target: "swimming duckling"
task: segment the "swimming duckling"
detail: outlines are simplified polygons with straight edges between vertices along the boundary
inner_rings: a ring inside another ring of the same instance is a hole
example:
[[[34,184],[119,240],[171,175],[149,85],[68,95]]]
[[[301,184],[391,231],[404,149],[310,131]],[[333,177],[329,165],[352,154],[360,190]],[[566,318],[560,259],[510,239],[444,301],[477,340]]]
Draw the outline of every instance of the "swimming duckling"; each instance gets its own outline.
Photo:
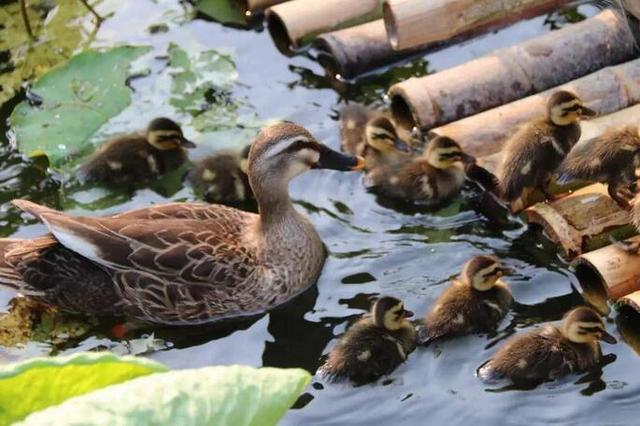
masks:
[[[600,360],[602,356],[599,339],[612,344],[616,343],[616,339],[606,332],[604,324],[600,317],[593,309],[586,307],[578,307],[565,315],[561,329],[551,325],[547,325],[532,332],[510,338],[491,360],[480,368],[479,375],[483,379],[508,378],[515,382],[548,380],[571,373],[584,371],[596,365]]]
[[[430,141],[424,154],[401,166],[389,167],[380,171],[386,179],[380,179],[373,189],[385,196],[413,201],[418,201],[435,204],[445,201],[457,195],[460,191],[466,175],[464,162],[467,157],[457,143],[448,137],[439,136]]]
[[[507,201],[514,201],[524,195],[525,197],[534,189],[541,189],[547,198],[554,198],[549,194],[548,187],[551,177],[575,143],[579,140],[581,133],[579,121],[582,117],[595,115],[594,111],[584,106],[578,96],[566,91],[557,91],[547,101],[547,117],[529,122],[507,141],[499,173],[502,197]]]
[[[631,208],[627,200],[633,196],[628,187],[636,180],[636,168],[640,166],[640,128],[636,126],[627,126],[622,128],[610,129],[599,137],[581,143],[569,152],[561,167],[561,182],[574,179],[582,179],[607,183],[609,195],[624,209]]]
[[[420,329],[418,339],[420,343],[427,344],[435,340],[469,333],[490,331],[495,328],[500,320],[506,315],[513,301],[510,289],[506,283],[501,280],[502,276],[511,272],[509,268],[504,267],[496,257],[480,255],[472,258],[465,265],[460,279],[453,280],[450,286],[439,296],[432,309],[425,317],[425,326]]]
[[[193,187],[201,193],[207,202],[234,205],[254,198],[248,179],[247,170],[248,157],[250,146],[248,145],[239,153],[228,151],[223,151],[207,157],[198,162],[188,174],[187,179]]]
[[[365,315],[350,328],[331,351],[325,364],[320,368],[319,372],[330,380],[349,379],[354,383],[361,384],[372,382],[385,375],[390,373],[403,362],[415,348],[415,328],[407,318],[411,317],[414,313],[405,310],[403,301],[393,297],[382,297],[374,303],[370,313]]]
[[[137,134],[126,135],[111,140],[102,145],[94,155],[78,170],[80,179],[84,181],[109,183],[118,182],[132,182],[153,179],[166,172],[176,169],[186,161],[187,155],[185,148],[192,148],[196,145],[185,138],[179,125],[170,119],[166,118],[156,118],[150,122],[145,135]]]

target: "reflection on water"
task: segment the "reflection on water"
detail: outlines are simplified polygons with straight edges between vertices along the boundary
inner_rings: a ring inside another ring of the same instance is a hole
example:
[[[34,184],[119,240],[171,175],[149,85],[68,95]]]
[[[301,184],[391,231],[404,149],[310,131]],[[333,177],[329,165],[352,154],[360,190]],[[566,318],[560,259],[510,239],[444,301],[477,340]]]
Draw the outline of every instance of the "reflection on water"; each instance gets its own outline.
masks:
[[[174,346],[149,356],[176,368],[238,363],[258,366],[301,367],[313,372],[339,336],[381,294],[400,296],[419,319],[469,257],[478,254],[496,254],[518,273],[508,278],[517,303],[495,333],[460,338],[417,349],[402,366],[385,380],[355,389],[348,385],[329,385],[317,377],[282,423],[289,425],[447,424],[452,425],[539,424],[638,425],[637,408],[640,398],[640,379],[637,375],[640,317],[629,310],[610,311],[586,289],[579,291],[579,282],[551,244],[517,219],[486,203],[478,189],[469,185],[463,198],[435,210],[383,200],[365,191],[360,175],[313,171],[293,181],[290,187],[297,208],[313,221],[331,253],[317,286],[274,312],[254,318],[205,326],[184,328],[147,326],[131,332],[130,338],[152,333]],[[289,58],[280,55],[265,32],[240,31],[198,18],[181,26],[172,21],[166,30],[153,35],[129,24],[132,11],[154,25],[163,15],[175,16],[183,10],[179,2],[142,0],[116,7],[106,0],[115,14],[102,25],[96,40],[103,45],[127,41],[165,45],[170,39],[182,44],[197,43],[210,47],[232,47],[241,83],[232,88],[233,96],[259,115],[260,120],[285,119],[299,122],[332,147],[339,146],[335,111],[345,99],[380,105],[386,86],[401,79],[433,71],[434,64],[453,64],[482,53],[493,47],[548,31],[549,23],[542,17],[367,78],[358,84],[329,82],[320,67],[306,55]],[[608,331],[623,338],[617,345],[602,345],[607,358],[596,370],[528,389],[497,389],[476,379],[475,372],[507,338],[550,321],[558,321],[570,308],[587,302],[609,314]],[[25,197],[56,207],[68,207],[79,213],[108,214],[157,202],[194,198],[192,193],[183,187],[179,176],[149,187],[127,188],[117,193],[70,185],[60,195],[58,179],[46,173],[46,166],[41,160],[27,161],[5,144],[0,149],[0,228],[3,236],[34,236],[45,229],[7,204],[12,197]],[[96,347],[110,342],[109,324],[103,324],[80,341],[59,349],[64,353]],[[21,353],[31,357],[51,352],[52,346],[37,342]],[[230,129],[204,148],[228,143],[241,129]],[[0,127],[21,96],[0,107]],[[164,111],[161,102],[144,105],[149,117]],[[5,303],[14,293],[0,289],[0,303]],[[593,14],[593,8],[581,7],[580,13]],[[125,123],[132,129],[138,123]]]

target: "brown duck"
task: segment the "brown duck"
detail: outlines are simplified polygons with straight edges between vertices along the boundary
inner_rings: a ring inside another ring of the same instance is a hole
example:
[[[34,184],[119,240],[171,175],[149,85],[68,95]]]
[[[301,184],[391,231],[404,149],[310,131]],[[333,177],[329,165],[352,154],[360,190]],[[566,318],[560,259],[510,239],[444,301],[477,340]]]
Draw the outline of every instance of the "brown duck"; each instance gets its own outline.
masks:
[[[522,196],[526,198],[529,193],[535,189],[541,190],[549,198],[553,198],[547,189],[552,176],[556,171],[565,157],[581,136],[581,130],[579,121],[582,117],[595,115],[595,112],[584,106],[578,96],[566,91],[557,91],[547,101],[547,113],[545,118],[534,120],[526,124],[512,137],[507,141],[498,175],[500,183],[500,191],[503,199],[510,202],[514,201]]]
[[[501,319],[507,314],[513,301],[510,289],[506,283],[501,280],[502,276],[512,272],[509,268],[504,267],[495,257],[482,255],[473,257],[465,265],[460,279],[453,280],[450,286],[439,296],[430,312],[425,316],[424,327],[420,329],[419,336],[420,343],[427,344],[435,340],[477,332],[485,332],[493,330]]]
[[[580,307],[569,312],[565,317],[561,328],[551,325],[544,326],[534,331],[513,337],[507,341],[491,360],[479,369],[479,377],[486,379],[508,378],[515,382],[542,381],[552,379],[568,374],[585,371],[595,366],[600,360],[602,356],[599,339],[612,344],[616,343],[616,339],[607,332],[601,318],[592,308]]]
[[[122,136],[111,140],[102,145],[93,156],[79,168],[78,173],[80,180],[87,182],[115,183],[120,182],[136,182],[153,179],[167,172],[179,168],[187,159],[187,154],[185,148],[192,148],[196,145],[185,138],[179,125],[169,118],[156,118],[150,122],[145,134],[134,134]]]
[[[336,152],[318,142],[305,128],[289,123],[281,123],[263,129],[252,146],[249,158],[249,178],[259,206],[259,215],[219,205],[178,203],[148,207],[109,217],[75,217],[23,200],[14,202],[19,208],[36,216],[46,224],[51,234],[32,240],[0,240],[0,282],[49,304],[73,311],[98,315],[125,315],[150,322],[170,324],[194,324],[261,313],[286,302],[314,284],[322,269],[326,255],[324,246],[310,221],[294,209],[288,193],[288,181],[312,168],[322,168],[346,171],[362,168],[363,160]]]
[[[328,379],[334,381],[347,378],[357,385],[372,382],[385,375],[389,374],[402,363],[415,348],[415,329],[412,323],[408,320],[413,314],[405,309],[402,301],[393,297],[382,297],[374,303],[370,313],[365,315],[352,326],[342,337],[338,343],[331,351],[325,364],[319,369],[319,373]]]

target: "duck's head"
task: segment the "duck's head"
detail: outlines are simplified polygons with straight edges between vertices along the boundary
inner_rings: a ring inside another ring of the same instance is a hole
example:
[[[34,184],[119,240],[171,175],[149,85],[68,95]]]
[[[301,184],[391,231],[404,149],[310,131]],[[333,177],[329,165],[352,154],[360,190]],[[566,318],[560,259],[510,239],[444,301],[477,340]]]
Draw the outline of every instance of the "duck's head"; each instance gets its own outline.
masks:
[[[333,150],[316,140],[307,130],[300,126],[289,122],[282,122],[263,128],[252,144],[249,154],[248,163],[248,172],[252,185],[285,185],[293,178],[311,169],[329,169],[343,171],[360,170],[364,169],[364,160],[360,157],[348,156]]]
[[[413,313],[405,309],[402,301],[393,297],[386,296],[377,300],[372,307],[372,315],[374,323],[377,326],[392,331],[398,330],[409,324],[408,318],[412,317]]]
[[[467,157],[458,143],[446,136],[438,136],[429,142],[425,153],[428,163],[432,166],[439,169],[447,169],[451,167],[456,163],[464,161]]]
[[[148,142],[154,147],[162,151],[172,150],[182,148],[192,148],[196,146],[194,143],[184,137],[180,126],[175,122],[169,118],[159,117],[161,118],[156,118],[149,123],[146,134]]]
[[[549,99],[547,103],[547,111],[549,119],[553,124],[560,126],[565,126],[577,123],[581,118],[595,116],[596,112],[584,106],[580,98],[571,92],[565,91],[556,91]]]
[[[587,307],[578,307],[567,313],[564,318],[562,331],[564,336],[571,341],[577,343],[587,343],[601,340],[612,344],[616,344],[616,339],[606,331],[603,321],[596,311]]]
[[[400,138],[397,133],[394,125],[388,117],[378,117],[368,121],[365,127],[366,144],[380,153],[388,155],[401,152],[408,153],[412,151],[410,146]]]
[[[477,291],[487,291],[492,289],[495,285],[498,279],[513,272],[510,268],[504,267],[498,259],[491,256],[479,255],[470,259],[465,265],[462,272],[462,281],[473,287]]]

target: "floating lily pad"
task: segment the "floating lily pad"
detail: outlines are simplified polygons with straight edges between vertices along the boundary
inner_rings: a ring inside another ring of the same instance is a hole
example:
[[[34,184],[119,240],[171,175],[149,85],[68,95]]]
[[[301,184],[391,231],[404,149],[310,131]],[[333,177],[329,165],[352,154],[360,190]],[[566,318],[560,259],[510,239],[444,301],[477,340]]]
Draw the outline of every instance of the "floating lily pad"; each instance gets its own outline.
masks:
[[[196,9],[200,12],[223,24],[227,24],[246,25],[246,19],[244,13],[238,6],[237,2],[233,0],[199,0],[196,4]]]
[[[26,2],[29,6],[27,10],[32,29],[38,40],[32,41],[28,35],[20,11],[20,6],[18,1],[0,7],[0,27],[7,36],[0,37],[0,53],[7,55],[3,65],[0,65],[0,104],[12,97],[24,81],[29,81],[42,75],[54,66],[69,59],[77,48],[85,46],[92,40],[91,25],[87,24],[92,18],[87,9],[77,4],[77,0],[57,0],[52,10],[43,11],[39,4],[45,2]],[[42,19],[41,13],[47,14],[47,19]]]
[[[105,52],[87,51],[75,56],[65,65],[55,68],[37,81],[32,91],[42,98],[42,105],[32,106],[27,102],[23,102],[17,106],[10,117],[10,121],[14,130],[18,149],[31,156],[47,155],[52,166],[59,167],[65,159],[78,154],[87,149],[88,140],[100,126],[119,113],[131,102],[131,94],[125,83],[129,75],[129,64],[149,49],[144,47],[118,47]]]
[[[205,425],[228,426],[266,426],[275,425],[291,406],[310,381],[309,373],[300,369],[255,368],[239,366],[226,366],[176,371],[143,377],[103,389],[66,401],[58,406],[31,415],[20,425],[66,425],[89,424],[96,426],[103,425]]]
[[[0,367],[0,424],[4,425],[19,421],[29,414],[60,403],[72,397],[85,394],[94,390],[152,373],[167,371],[166,367],[159,363],[142,358],[128,357],[119,357],[110,353],[82,353],[67,357],[51,358],[37,358],[20,363]],[[51,424],[51,420],[46,424]]]

